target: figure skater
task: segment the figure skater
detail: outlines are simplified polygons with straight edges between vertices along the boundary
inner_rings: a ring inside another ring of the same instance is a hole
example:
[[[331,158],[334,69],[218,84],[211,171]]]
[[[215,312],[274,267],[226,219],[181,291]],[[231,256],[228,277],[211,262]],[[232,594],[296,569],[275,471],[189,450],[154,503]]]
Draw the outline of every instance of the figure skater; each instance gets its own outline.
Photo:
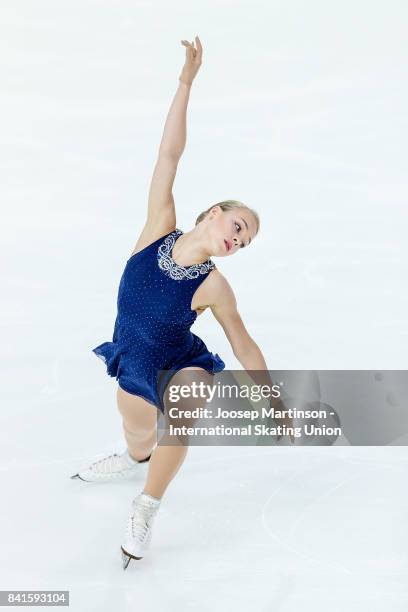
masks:
[[[117,403],[122,419],[127,449],[121,454],[115,453],[97,461],[71,477],[90,482],[120,480],[144,473],[143,465],[148,466],[144,489],[133,500],[121,549],[124,569],[132,558],[141,559],[145,554],[151,539],[153,520],[159,508],[164,493],[185,459],[188,447],[156,445],[157,419],[165,410],[164,392],[170,382],[182,380],[189,370],[209,376],[224,369],[225,364],[218,354],[211,353],[203,341],[189,330],[197,317],[208,307],[222,327],[237,359],[248,370],[267,370],[267,365],[258,346],[248,333],[237,309],[237,302],[231,286],[212,261],[211,257],[231,257],[240,249],[247,249],[257,234],[260,224],[258,214],[242,202],[229,200],[214,204],[199,214],[192,230],[184,232],[177,228],[175,208],[172,189],[179,161],[186,144],[186,113],[192,83],[202,64],[202,45],[197,35],[194,42],[180,41],[186,47],[186,59],[180,75],[178,87],[167,117],[149,192],[147,216],[144,227],[126,264],[119,285],[116,317],[112,342],[104,342],[92,351],[106,363],[108,374],[118,380]],[[158,370],[166,370],[167,376],[159,381]]]

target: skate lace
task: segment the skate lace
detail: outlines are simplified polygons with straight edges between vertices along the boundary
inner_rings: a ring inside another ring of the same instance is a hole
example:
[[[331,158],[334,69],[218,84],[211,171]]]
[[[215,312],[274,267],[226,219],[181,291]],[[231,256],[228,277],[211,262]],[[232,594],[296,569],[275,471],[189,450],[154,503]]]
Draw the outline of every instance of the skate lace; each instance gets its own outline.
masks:
[[[93,462],[91,467],[94,472],[101,473],[108,473],[122,470],[126,467],[129,467],[125,462],[122,455],[119,455],[116,453],[113,454]]]
[[[152,520],[155,513],[155,508],[151,506],[148,502],[138,501],[138,504],[134,500],[133,505],[134,511],[131,516],[131,528],[132,536],[142,542],[146,537],[148,533],[150,526]]]

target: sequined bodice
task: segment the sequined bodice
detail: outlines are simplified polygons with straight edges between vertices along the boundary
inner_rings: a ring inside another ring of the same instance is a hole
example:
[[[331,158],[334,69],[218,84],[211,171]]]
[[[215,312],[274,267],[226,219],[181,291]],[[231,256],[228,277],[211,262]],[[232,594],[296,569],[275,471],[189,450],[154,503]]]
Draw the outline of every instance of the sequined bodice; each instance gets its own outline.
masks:
[[[115,329],[117,338],[126,346],[134,346],[135,342],[172,346],[190,339],[190,329],[198,314],[191,308],[192,299],[196,290],[215,266],[210,259],[203,263],[186,266],[178,265],[172,258],[172,250],[176,240],[183,233],[180,229],[176,229],[135,254],[128,260],[120,281],[118,296],[118,314]]]
[[[172,258],[172,253],[174,245],[177,239],[183,232],[177,228],[176,230],[168,235],[160,244],[157,253],[157,258],[160,269],[164,271],[167,275],[176,280],[200,278],[200,275],[206,274],[214,268],[215,264],[209,259],[205,262],[188,266],[182,266],[176,263]]]

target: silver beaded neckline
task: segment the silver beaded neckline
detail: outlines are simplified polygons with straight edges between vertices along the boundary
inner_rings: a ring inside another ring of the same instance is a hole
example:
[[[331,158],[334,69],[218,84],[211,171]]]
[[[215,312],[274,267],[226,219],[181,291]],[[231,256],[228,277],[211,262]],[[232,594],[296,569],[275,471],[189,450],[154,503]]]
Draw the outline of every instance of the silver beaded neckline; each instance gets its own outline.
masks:
[[[189,279],[197,278],[199,275],[208,273],[211,270],[215,268],[215,265],[210,258],[205,262],[191,265],[192,266],[181,266],[174,261],[171,256],[172,249],[177,238],[183,233],[181,229],[176,229],[164,239],[164,241],[158,246],[157,256],[159,268],[164,271],[166,275],[176,280]]]

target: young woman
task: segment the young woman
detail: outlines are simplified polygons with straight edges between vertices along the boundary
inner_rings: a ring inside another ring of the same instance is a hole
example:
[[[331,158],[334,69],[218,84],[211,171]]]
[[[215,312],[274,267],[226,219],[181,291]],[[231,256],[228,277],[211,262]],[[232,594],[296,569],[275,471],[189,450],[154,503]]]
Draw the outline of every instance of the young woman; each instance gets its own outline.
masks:
[[[152,524],[166,489],[184,461],[187,450],[186,446],[156,445],[157,417],[165,412],[166,404],[164,393],[170,382],[181,384],[191,370],[207,378],[226,367],[219,355],[210,352],[203,341],[189,330],[197,317],[208,307],[222,327],[239,362],[248,370],[267,370],[267,365],[258,346],[248,333],[238,312],[236,300],[231,286],[212,261],[210,256],[229,257],[251,244],[259,230],[259,218],[256,212],[240,202],[228,200],[213,205],[198,216],[192,230],[184,232],[176,227],[176,216],[172,188],[180,158],[186,143],[186,113],[191,86],[202,63],[202,44],[197,36],[195,42],[181,41],[186,48],[186,60],[180,76],[178,88],[168,114],[150,187],[146,223],[126,264],[120,283],[117,303],[118,309],[112,342],[105,342],[92,350],[107,364],[107,372],[118,380],[117,398],[118,408],[122,417],[127,449],[123,454],[114,454],[99,460],[72,477],[88,481],[109,481],[131,477],[143,471],[143,463],[149,467],[144,488],[133,501],[126,532],[121,548],[125,569],[131,558],[142,559],[151,539]],[[159,370],[167,373],[159,378]]]

